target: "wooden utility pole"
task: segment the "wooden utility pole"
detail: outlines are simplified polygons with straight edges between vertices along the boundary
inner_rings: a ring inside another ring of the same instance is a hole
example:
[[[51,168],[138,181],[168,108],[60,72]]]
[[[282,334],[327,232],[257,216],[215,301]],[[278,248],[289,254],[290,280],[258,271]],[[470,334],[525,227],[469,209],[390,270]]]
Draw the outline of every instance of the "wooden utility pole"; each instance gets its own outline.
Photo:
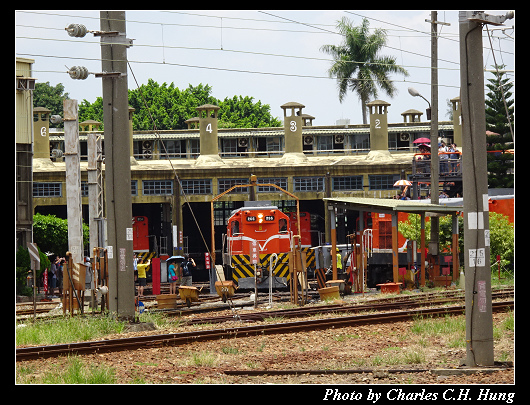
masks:
[[[120,318],[134,321],[135,311],[135,302],[133,250],[132,213],[130,156],[130,144],[128,114],[127,53],[130,42],[126,37],[126,22],[125,11],[100,11],[102,74],[98,75],[102,78],[104,119],[105,152],[106,206],[108,241],[109,299],[109,310]]]

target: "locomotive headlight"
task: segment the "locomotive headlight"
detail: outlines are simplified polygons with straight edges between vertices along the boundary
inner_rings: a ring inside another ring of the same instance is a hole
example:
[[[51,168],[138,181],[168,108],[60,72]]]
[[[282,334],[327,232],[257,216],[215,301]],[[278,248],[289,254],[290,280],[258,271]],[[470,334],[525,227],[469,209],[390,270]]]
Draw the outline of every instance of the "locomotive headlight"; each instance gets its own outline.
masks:
[[[260,213],[256,216],[258,216],[258,222],[261,223],[263,222],[264,218],[264,217],[263,213]]]

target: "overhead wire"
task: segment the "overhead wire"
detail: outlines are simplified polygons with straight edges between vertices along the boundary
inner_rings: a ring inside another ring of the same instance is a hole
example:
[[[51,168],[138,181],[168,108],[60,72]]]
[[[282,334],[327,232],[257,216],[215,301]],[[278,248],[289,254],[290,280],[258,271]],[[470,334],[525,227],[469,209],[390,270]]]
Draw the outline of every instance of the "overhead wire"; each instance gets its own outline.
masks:
[[[163,52],[167,49],[180,49],[230,52],[246,54],[312,60],[331,61],[331,59],[293,55],[285,55],[270,53],[240,50],[196,47],[190,47],[167,45],[164,42],[162,45],[146,44],[134,44],[138,47],[143,47],[162,48]],[[162,62],[152,61],[130,61],[134,63],[145,63],[162,64],[185,67],[244,73],[306,78],[330,78],[326,76],[294,74],[275,72],[268,72],[226,68],[194,65],[178,63],[166,62],[164,53]],[[318,27],[317,24],[308,24],[263,12],[263,13],[287,20],[286,23],[292,23],[306,25],[319,30],[341,35],[339,33]],[[66,14],[39,12],[34,12],[38,14],[53,15],[69,17],[79,17],[97,19],[100,17],[75,16]],[[431,57],[401,48],[386,47],[400,52],[401,56],[403,52],[424,57]],[[74,41],[67,39],[60,39],[28,37],[20,36],[16,38],[38,40],[67,41]],[[158,23],[143,21],[128,20],[128,22],[132,22],[163,25],[179,25],[175,23]],[[401,82],[419,84],[427,84],[429,83],[416,82],[405,79],[388,81],[397,83]],[[415,31],[422,34],[425,32],[401,26],[392,23],[387,23],[410,31]],[[403,65],[407,68],[416,68],[431,69],[426,66]],[[460,70],[458,68],[437,67],[441,70]],[[91,41],[83,41],[75,40],[76,43],[83,42],[92,44],[97,42]],[[446,85],[440,84],[440,86],[458,88],[458,86]],[[459,64],[457,62],[439,59],[448,63]],[[240,19],[245,20],[244,18],[233,17],[233,19]],[[372,18],[372,19],[386,23],[385,21]],[[221,18],[220,16],[208,16],[210,17]],[[274,22],[267,20],[261,20],[265,22]],[[349,61],[352,63],[360,63],[355,61]],[[350,12],[351,14],[362,15]],[[238,27],[238,29],[246,29],[244,28]],[[49,27],[41,27],[46,29]],[[40,27],[30,26],[36,28]]]
[[[317,79],[325,79],[330,80],[335,79],[328,76],[307,75],[273,72],[268,72],[247,70],[226,68],[207,66],[194,65],[171,62],[142,61],[136,60],[129,60],[128,62],[133,63],[156,64],[202,69],[240,73],[257,74],[278,76],[293,77]],[[99,61],[102,59],[96,58],[77,57],[65,56],[22,53],[17,53],[17,55],[21,55],[36,57],[43,57],[67,59],[88,60]],[[402,80],[386,80],[387,82],[400,83],[406,83],[428,85],[429,83],[408,80],[407,78]],[[459,88],[459,86],[449,85],[440,85],[442,87]],[[371,81],[374,79],[360,79],[358,80]],[[58,71],[55,73],[64,73],[64,71]]]
[[[128,20],[127,23],[162,24],[172,26],[198,27],[201,28],[231,29],[252,30],[278,31],[283,32],[306,33],[317,33],[324,32],[338,35],[342,35],[340,33],[318,27],[317,24],[309,24],[288,19],[284,17],[276,16],[272,14],[260,11],[260,12],[284,19],[291,23],[295,23],[308,26],[320,30],[318,31],[312,31],[290,30],[276,29],[252,27],[238,27],[222,26],[224,27],[205,25],[190,24],[174,23],[165,23],[144,21],[132,20]],[[425,55],[412,51],[400,49],[387,45],[384,46],[387,48],[427,58],[430,58],[430,55]],[[39,12],[33,12],[39,14],[72,17],[83,17],[83,16],[53,13]],[[458,65],[460,63],[457,62],[439,58],[439,61]],[[83,18],[92,18],[96,19],[97,17],[85,17]],[[217,16],[215,17],[219,18],[221,17]]]
[[[426,35],[431,36],[431,32],[423,31],[419,30],[408,27],[402,26],[397,24],[382,20],[372,17],[368,17],[360,14],[349,11],[344,11],[347,13],[376,21],[393,26],[395,26],[406,29],[406,30],[421,33]],[[459,43],[458,34],[452,34],[448,33],[443,35],[438,34],[438,38],[445,39]],[[450,37],[447,35],[455,35],[455,39]],[[439,61],[443,61],[447,62],[448,61],[438,58]],[[513,55],[515,53],[509,52],[505,52]],[[483,46],[484,49],[487,49],[487,47]],[[459,64],[459,62],[450,62],[455,63]],[[391,49],[397,49],[393,48],[389,47]]]
[[[168,159],[172,170],[176,180],[179,184],[179,190],[183,195],[201,237],[208,253],[212,258],[212,254],[203,233],[190,202],[187,194],[184,190],[182,183],[172,162],[168,157]],[[155,120],[150,110],[141,88],[137,80],[133,70],[129,62],[127,60],[127,64],[139,91],[143,102],[152,122],[154,132],[162,146],[167,156],[169,156],[168,151],[157,129]],[[235,319],[241,320],[230,297],[226,297]],[[214,261],[213,265],[216,273],[219,272]],[[220,279],[219,274],[217,274],[217,278]],[[211,232],[215,232],[213,228]]]
[[[261,52],[231,49],[217,48],[193,47],[169,45],[162,43],[162,45],[148,44],[141,44],[135,43],[134,47],[148,47],[153,48],[172,49],[197,50],[212,51],[220,51],[256,55],[289,58],[332,62],[334,59],[293,55],[289,55]],[[100,44],[105,42],[91,41],[86,41],[70,39],[61,39],[37,37],[17,36],[15,38],[23,39],[49,41],[70,42],[81,43]],[[429,66],[405,65],[401,66],[407,68],[430,69],[432,68]],[[458,68],[438,67],[439,70],[452,70],[457,71],[460,69]],[[390,65],[382,62],[372,62],[369,64],[378,65]],[[360,64],[366,62],[352,61],[343,61],[346,63],[355,63]]]

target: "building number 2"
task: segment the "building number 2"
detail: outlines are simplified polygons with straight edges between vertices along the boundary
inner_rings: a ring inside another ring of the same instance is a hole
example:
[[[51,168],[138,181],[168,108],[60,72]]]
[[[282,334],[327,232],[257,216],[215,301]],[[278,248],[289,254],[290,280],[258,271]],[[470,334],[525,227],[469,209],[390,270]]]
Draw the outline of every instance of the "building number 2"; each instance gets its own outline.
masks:
[[[296,125],[296,121],[292,120],[294,121],[290,121],[290,130],[291,132],[295,132],[297,129]]]
[[[380,119],[376,119],[375,122],[375,128],[379,129],[381,128],[380,125]]]

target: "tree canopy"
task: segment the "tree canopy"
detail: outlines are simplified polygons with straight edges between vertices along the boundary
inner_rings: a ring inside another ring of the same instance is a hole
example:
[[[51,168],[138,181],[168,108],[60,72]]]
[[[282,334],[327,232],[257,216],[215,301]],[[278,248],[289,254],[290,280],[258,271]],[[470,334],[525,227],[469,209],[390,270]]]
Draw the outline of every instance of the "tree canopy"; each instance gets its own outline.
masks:
[[[370,33],[368,19],[364,18],[359,26],[355,26],[347,17],[343,17],[337,24],[337,29],[343,37],[343,42],[339,45],[323,45],[320,50],[332,56],[334,61],[328,72],[330,77],[336,77],[339,94],[339,101],[342,102],[348,91],[355,92],[361,101],[362,109],[363,123],[367,124],[366,109],[366,104],[371,97],[377,98],[378,94],[377,87],[381,88],[385,93],[391,97],[398,91],[388,76],[392,73],[398,73],[408,76],[407,70],[396,64],[396,57],[380,55],[380,50],[386,45],[386,31],[379,28]]]
[[[186,129],[185,121],[198,115],[196,107],[205,104],[212,104],[220,106],[218,113],[219,128],[253,128],[273,126],[281,126],[282,122],[276,117],[271,116],[270,104],[264,104],[259,100],[254,102],[254,97],[250,96],[235,95],[221,100],[212,96],[212,87],[201,83],[196,86],[190,84],[184,89],[179,89],[173,82],[169,84],[165,82],[160,84],[150,78],[147,83],[135,89],[128,90],[128,97],[129,105],[135,109],[133,116],[133,130],[151,130],[155,128],[159,130]],[[52,113],[62,115],[63,107],[63,100],[69,98],[69,94],[64,92],[64,86],[60,83],[52,87],[49,82],[36,84],[34,95],[34,107],[40,106],[50,109]],[[93,103],[85,99],[79,103],[79,123],[88,120],[95,120],[103,123],[103,102],[102,97],[97,97]]]
[[[51,115],[63,115],[63,100],[69,98],[69,93],[64,92],[65,89],[63,84],[59,83],[55,86],[50,85],[50,82],[36,83],[34,92],[33,93],[33,107],[44,107],[51,110]],[[62,123],[58,124],[50,124],[50,127],[62,127]]]
[[[494,72],[494,77],[487,80],[486,87],[490,90],[486,95],[485,106],[486,104],[486,128],[491,134],[487,136],[487,149],[492,152],[488,153],[488,186],[491,188],[510,188],[514,187],[514,177],[513,173],[514,161],[513,154],[504,152],[508,149],[514,148],[514,142],[510,130],[506,108],[507,106],[512,128],[514,128],[514,105],[513,95],[511,91],[513,85],[502,70],[506,67],[503,65],[498,65],[499,73]],[[504,99],[507,103],[505,108]]]
[[[43,215],[39,213],[35,213],[33,217],[33,237],[35,242],[43,252],[51,252],[63,256],[68,250],[68,224],[66,219],[59,218],[54,215]],[[89,229],[87,225],[83,223],[83,244],[87,246],[89,239]]]
[[[154,79],[149,79],[147,84],[143,84],[137,89],[129,90],[129,105],[135,109],[133,116],[133,129],[138,130],[151,130],[155,128],[159,130],[186,129],[187,125],[185,121],[198,115],[196,107],[205,104],[214,104],[220,107],[218,114],[220,128],[227,127],[254,127],[281,126],[281,122],[276,118],[271,116],[269,104],[261,104],[261,101],[254,102],[254,98],[249,96],[240,96],[227,97],[222,101],[212,96],[212,86],[200,84],[196,86],[190,85],[185,89],[181,90],[172,83],[168,85],[167,83],[158,84]],[[102,98],[98,97],[93,104],[84,99],[79,108],[80,121],[91,119],[103,122]]]

